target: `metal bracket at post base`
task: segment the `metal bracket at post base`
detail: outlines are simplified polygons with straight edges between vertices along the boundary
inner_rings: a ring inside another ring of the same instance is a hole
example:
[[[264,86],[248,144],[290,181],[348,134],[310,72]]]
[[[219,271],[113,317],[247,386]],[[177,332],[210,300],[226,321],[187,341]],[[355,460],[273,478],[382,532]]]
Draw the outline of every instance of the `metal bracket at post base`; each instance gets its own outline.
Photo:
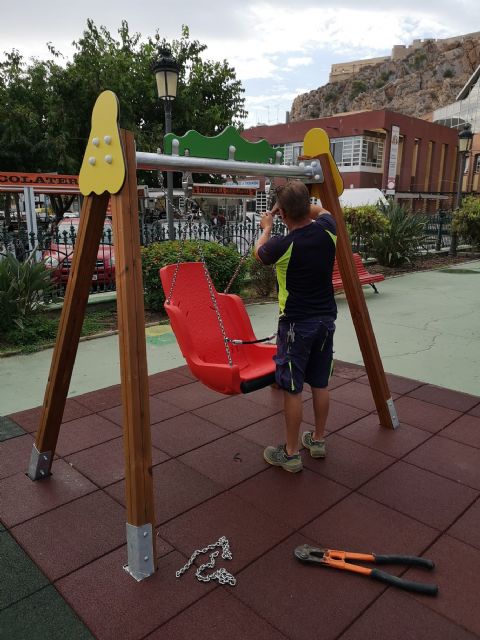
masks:
[[[391,417],[392,425],[394,429],[399,428],[400,424],[392,398],[387,399],[387,406]]]
[[[50,474],[50,469],[52,456],[52,452],[39,452],[34,443],[32,450],[29,464],[27,472],[28,477],[33,481],[47,478]]]
[[[124,569],[128,573],[138,582],[150,576],[155,573],[155,560],[153,550],[153,529],[150,523],[141,526],[137,526],[126,523],[127,551],[128,564],[124,565]]]

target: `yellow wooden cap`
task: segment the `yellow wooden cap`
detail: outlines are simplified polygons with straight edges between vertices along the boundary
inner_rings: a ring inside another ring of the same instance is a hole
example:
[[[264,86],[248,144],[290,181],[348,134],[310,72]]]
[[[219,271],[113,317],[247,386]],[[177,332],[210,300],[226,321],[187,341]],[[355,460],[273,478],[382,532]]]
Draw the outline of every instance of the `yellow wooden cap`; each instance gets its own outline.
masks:
[[[337,166],[330,152],[330,141],[328,136],[324,130],[320,128],[313,128],[308,131],[304,137],[303,150],[304,156],[311,158],[326,154],[328,157],[338,196],[341,195],[344,189],[343,181],[340,174]]]
[[[119,192],[123,185],[126,172],[118,125],[119,113],[119,104],[116,94],[111,91],[104,91],[99,95],[93,108],[90,135],[79,175],[79,184],[80,192],[84,195],[95,193],[99,195],[105,192],[113,194]]]

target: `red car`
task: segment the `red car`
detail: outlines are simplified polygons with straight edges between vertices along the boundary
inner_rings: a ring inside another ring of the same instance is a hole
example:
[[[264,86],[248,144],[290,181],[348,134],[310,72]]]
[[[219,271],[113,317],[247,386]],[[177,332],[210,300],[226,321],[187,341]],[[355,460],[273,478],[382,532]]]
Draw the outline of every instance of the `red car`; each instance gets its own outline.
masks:
[[[49,249],[44,251],[42,258],[47,269],[51,270],[52,278],[59,284],[66,286],[69,275],[75,246],[78,234],[79,218],[68,217],[61,220],[52,237]],[[113,234],[111,221],[107,218],[105,222],[102,236],[98,250],[95,269],[92,279],[92,285],[96,288],[99,284],[103,286],[115,284],[115,256],[113,242]]]

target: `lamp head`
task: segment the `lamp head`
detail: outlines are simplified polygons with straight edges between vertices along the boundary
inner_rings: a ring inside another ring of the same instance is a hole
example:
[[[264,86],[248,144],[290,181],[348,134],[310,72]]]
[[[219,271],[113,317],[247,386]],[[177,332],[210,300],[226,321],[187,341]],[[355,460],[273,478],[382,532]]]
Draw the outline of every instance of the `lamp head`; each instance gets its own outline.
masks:
[[[466,123],[463,128],[459,135],[459,153],[467,153],[471,150],[473,138],[473,134],[471,130],[471,126],[470,123]]]
[[[180,66],[173,56],[169,48],[165,47],[159,49],[159,56],[153,65],[153,72],[155,73],[159,98],[166,101],[172,101],[176,98],[177,92],[178,77]]]

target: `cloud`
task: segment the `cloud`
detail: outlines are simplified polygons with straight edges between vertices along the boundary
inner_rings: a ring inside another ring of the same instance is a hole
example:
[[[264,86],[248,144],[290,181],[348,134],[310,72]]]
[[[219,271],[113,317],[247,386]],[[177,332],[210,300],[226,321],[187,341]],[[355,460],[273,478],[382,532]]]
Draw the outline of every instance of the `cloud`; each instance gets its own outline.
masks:
[[[306,66],[310,65],[313,61],[313,58],[309,56],[305,56],[301,57],[291,57],[287,58],[286,66],[290,69],[293,69],[299,66]]]

